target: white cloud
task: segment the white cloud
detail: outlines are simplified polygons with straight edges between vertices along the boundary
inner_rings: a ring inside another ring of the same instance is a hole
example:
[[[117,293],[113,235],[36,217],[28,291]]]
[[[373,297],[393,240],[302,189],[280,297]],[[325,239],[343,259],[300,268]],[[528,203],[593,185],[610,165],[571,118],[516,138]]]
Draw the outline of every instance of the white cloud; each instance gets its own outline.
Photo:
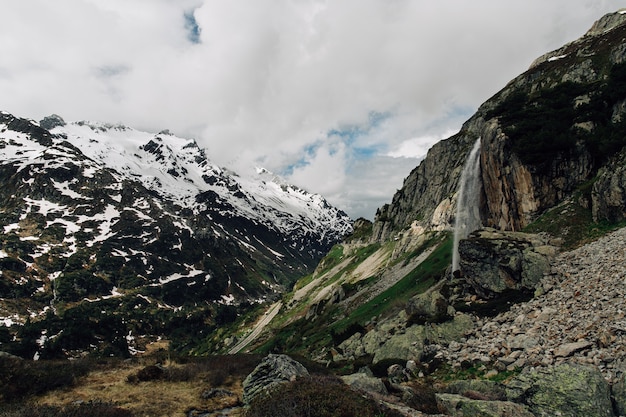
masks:
[[[38,119],[55,112],[68,120],[89,119],[123,123],[153,132],[167,128],[178,134],[196,137],[216,162],[237,168],[261,163],[278,173],[300,161],[289,178],[309,190],[326,194],[353,215],[372,217],[382,193],[388,201],[411,169],[384,156],[418,156],[446,131],[456,131],[476,107],[527,68],[534,58],[582,35],[603,14],[620,8],[609,0],[498,1],[488,0],[435,2],[423,0],[260,0],[238,1],[216,0],[33,0],[0,3],[0,57],[0,108],[20,116]],[[328,138],[328,132],[348,126],[360,126],[365,130],[352,138]],[[381,179],[373,188],[362,184],[360,178]],[[387,115],[379,124],[372,126],[371,114]],[[307,155],[306,149],[317,142],[323,145]]]

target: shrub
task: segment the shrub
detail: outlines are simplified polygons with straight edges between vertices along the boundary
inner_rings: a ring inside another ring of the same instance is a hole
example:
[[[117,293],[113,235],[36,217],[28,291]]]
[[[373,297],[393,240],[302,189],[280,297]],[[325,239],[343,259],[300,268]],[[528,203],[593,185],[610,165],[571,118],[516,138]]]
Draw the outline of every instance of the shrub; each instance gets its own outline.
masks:
[[[20,400],[32,395],[38,395],[56,389],[73,385],[78,377],[85,375],[89,372],[90,366],[87,360],[70,361],[39,361],[33,362],[8,358],[0,360],[0,398],[7,402],[12,402]]]
[[[344,384],[337,377],[314,375],[281,385],[269,395],[256,398],[245,413],[245,417],[310,417],[314,416],[345,417],[357,416],[362,417],[379,416],[383,415],[389,417],[401,415],[380,405],[373,399],[364,397]]]

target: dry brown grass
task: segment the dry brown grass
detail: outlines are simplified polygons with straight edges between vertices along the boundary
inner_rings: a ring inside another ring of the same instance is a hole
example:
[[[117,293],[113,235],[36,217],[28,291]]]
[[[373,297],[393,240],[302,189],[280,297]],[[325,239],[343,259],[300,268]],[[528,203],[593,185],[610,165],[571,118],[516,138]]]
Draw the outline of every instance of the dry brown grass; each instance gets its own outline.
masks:
[[[42,405],[63,406],[80,401],[90,401],[112,403],[124,409],[131,410],[134,416],[166,417],[186,416],[190,410],[212,411],[240,405],[242,394],[242,381],[258,362],[258,358],[246,356],[232,356],[205,358],[189,358],[177,362],[169,360],[162,361],[163,351],[129,361],[115,361],[113,365],[103,366],[80,378],[73,387],[52,391],[28,401]],[[162,376],[148,381],[138,381],[137,374],[147,367],[153,366],[157,361],[164,370]],[[223,388],[235,394],[205,399],[201,394],[212,388]]]

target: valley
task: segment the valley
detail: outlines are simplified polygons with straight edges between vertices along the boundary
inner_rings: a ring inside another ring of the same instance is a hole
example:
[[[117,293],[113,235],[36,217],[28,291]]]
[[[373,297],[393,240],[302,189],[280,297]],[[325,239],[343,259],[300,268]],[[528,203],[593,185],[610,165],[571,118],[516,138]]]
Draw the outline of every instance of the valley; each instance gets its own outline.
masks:
[[[213,164],[195,142],[163,132],[155,135],[120,126],[85,122],[67,123],[57,116],[37,123],[2,112],[0,119],[0,198],[0,350],[1,416],[48,415],[86,415],[101,406],[100,415],[273,416],[303,415],[305,408],[326,415],[410,416],[621,416],[626,414],[626,270],[626,14],[621,11],[602,17],[584,36],[540,58],[479,107],[458,133],[435,144],[373,220],[352,219],[320,197],[290,185],[261,168],[256,179],[245,179]]]

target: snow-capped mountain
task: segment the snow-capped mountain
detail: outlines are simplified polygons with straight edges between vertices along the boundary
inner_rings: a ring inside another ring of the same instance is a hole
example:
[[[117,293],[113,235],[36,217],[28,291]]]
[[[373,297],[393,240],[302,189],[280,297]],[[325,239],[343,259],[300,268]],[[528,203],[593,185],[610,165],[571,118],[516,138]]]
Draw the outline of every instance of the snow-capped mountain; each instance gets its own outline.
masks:
[[[351,230],[351,221],[346,214],[331,206],[321,197],[290,185],[263,169],[258,168],[256,178],[246,179],[213,164],[194,140],[181,138],[164,131],[157,134],[142,132],[123,126],[88,122],[66,123],[58,116],[51,116],[38,123],[0,113],[0,324],[23,323],[27,317],[37,318],[91,303],[115,303],[118,310],[144,310],[149,304],[163,310],[182,311],[203,304],[211,306],[208,315],[217,317],[225,306],[262,300],[311,270],[332,245]],[[123,320],[130,324],[132,314],[126,314]]]

